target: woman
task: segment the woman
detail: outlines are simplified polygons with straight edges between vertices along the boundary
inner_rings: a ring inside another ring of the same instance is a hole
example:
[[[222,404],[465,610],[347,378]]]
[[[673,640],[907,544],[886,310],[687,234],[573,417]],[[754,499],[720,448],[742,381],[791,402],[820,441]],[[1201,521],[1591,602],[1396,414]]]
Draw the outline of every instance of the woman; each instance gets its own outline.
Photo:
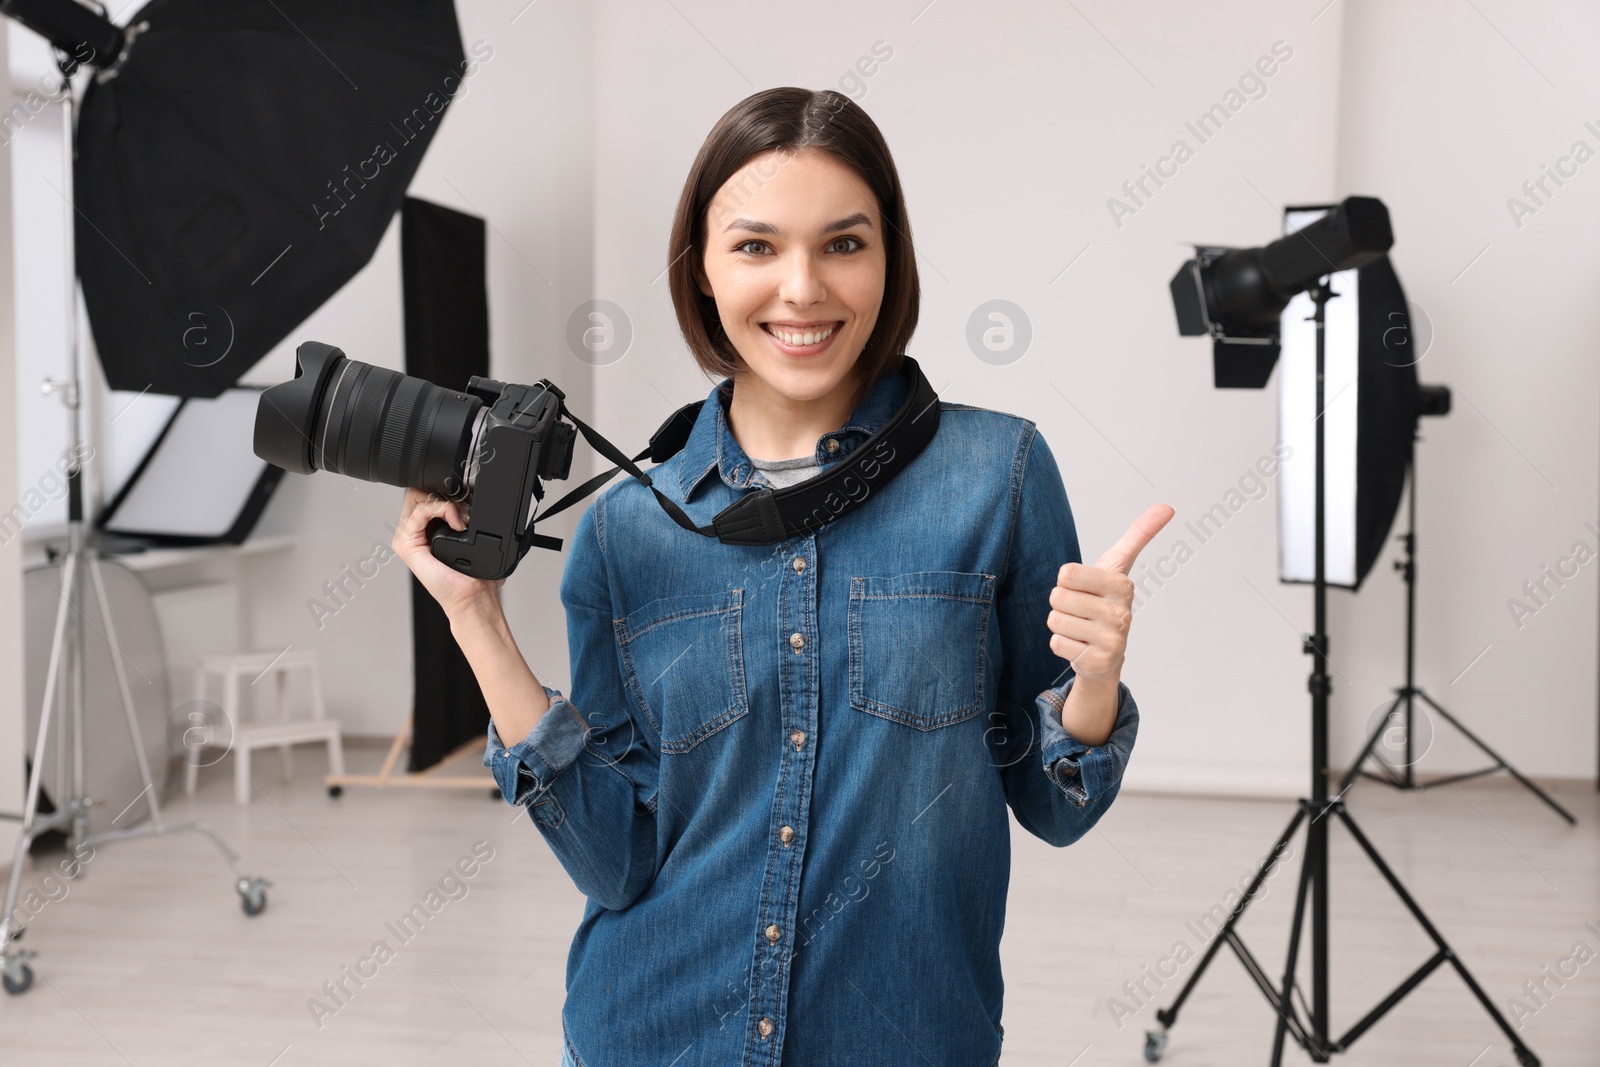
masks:
[[[1027,830],[1058,846],[1082,837],[1113,800],[1137,729],[1137,709],[1120,677],[1133,592],[1127,568],[1172,511],[1154,506],[1097,567],[1084,567],[1057,465],[1031,420],[941,401],[938,433],[918,456],[856,509],[807,535],[765,547],[729,546],[679,528],[639,481],[618,483],[580,517],[561,584],[572,664],[571,699],[534,678],[507,628],[495,586],[467,579],[431,557],[422,531],[434,516],[464,527],[454,504],[409,492],[394,548],[445,608],[493,713],[485,759],[509,802],[524,806],[588,902],[568,958],[564,1065],[594,1067],[935,1063],[984,1067],[997,1061],[1002,1038],[999,950],[1009,869],[1008,806]],[[870,117],[842,94],[786,88],[758,92],[729,111],[709,134],[683,190],[669,248],[673,299],[690,351],[717,383],[680,453],[650,472],[655,485],[700,524],[758,484],[786,485],[838,463],[897,412],[907,393],[899,361],[917,321],[918,284],[908,219],[892,157]]]

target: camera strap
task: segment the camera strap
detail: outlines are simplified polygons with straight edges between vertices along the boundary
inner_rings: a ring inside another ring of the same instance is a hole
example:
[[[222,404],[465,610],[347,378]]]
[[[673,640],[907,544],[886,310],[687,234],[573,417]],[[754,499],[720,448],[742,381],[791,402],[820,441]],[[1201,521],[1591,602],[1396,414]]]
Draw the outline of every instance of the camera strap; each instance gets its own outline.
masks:
[[[559,550],[562,539],[534,533],[535,525],[596,491],[621,470],[651,489],[663,510],[683,529],[730,544],[749,546],[773,544],[816,529],[851,511],[914,459],[934,436],[939,424],[938,397],[913,357],[902,356],[902,373],[909,379],[906,400],[888,422],[831,469],[794,485],[778,489],[764,487],[744,495],[718,513],[707,526],[697,526],[677,504],[653,485],[651,477],[636,465],[645,458],[661,464],[683,448],[705,401],[700,400],[677,409],[651,437],[649,446],[631,459],[561,404],[559,413],[570,420],[597,451],[617,466],[590,479],[531,519],[519,542],[519,560],[532,545]]]

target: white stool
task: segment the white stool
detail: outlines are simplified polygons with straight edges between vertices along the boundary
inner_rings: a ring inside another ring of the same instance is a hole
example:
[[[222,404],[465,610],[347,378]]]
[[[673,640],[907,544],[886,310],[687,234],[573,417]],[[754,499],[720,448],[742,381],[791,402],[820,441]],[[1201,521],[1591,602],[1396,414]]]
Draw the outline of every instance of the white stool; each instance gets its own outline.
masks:
[[[231,748],[235,757],[235,800],[241,806],[250,802],[251,750],[260,747],[277,747],[281,750],[285,781],[292,777],[290,745],[320,741],[326,743],[331,774],[343,775],[344,765],[339,722],[326,718],[315,649],[291,649],[281,653],[267,652],[207,655],[198,661],[195,677],[195,700],[206,701],[209,678],[219,676],[223,689],[222,709],[232,729]],[[244,723],[240,695],[240,677],[247,677],[252,685],[269,671],[274,675],[278,712],[278,721]],[[309,685],[311,719],[292,719],[286,698],[286,678],[290,671],[304,671]],[[191,752],[185,766],[185,792],[190,796],[194,792],[199,765]]]

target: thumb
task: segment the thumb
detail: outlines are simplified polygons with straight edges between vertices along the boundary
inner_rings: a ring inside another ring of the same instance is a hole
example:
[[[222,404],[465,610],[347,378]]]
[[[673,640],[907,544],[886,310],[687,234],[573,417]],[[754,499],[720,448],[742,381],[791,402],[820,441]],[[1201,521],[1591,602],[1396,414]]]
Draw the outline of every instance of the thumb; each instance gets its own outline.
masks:
[[[1175,514],[1175,510],[1169,505],[1162,503],[1153,505],[1138,517],[1118,541],[1099,558],[1096,567],[1118,571],[1124,576],[1128,575],[1138,555]]]

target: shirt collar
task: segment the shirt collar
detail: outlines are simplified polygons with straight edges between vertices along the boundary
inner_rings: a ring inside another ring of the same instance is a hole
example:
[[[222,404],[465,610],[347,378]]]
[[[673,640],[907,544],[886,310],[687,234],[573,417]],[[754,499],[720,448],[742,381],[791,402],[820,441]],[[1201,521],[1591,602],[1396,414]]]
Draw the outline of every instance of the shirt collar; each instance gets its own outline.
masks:
[[[726,407],[731,401],[734,384],[732,378],[724,378],[711,390],[701,408],[682,451],[678,477],[682,500],[686,502],[700,483],[715,469],[729,488],[740,489],[749,488],[754,471],[749,458],[732,434]],[[814,457],[823,469],[846,456],[889,421],[904,402],[909,385],[903,370],[874,382],[842,427],[818,438]]]

